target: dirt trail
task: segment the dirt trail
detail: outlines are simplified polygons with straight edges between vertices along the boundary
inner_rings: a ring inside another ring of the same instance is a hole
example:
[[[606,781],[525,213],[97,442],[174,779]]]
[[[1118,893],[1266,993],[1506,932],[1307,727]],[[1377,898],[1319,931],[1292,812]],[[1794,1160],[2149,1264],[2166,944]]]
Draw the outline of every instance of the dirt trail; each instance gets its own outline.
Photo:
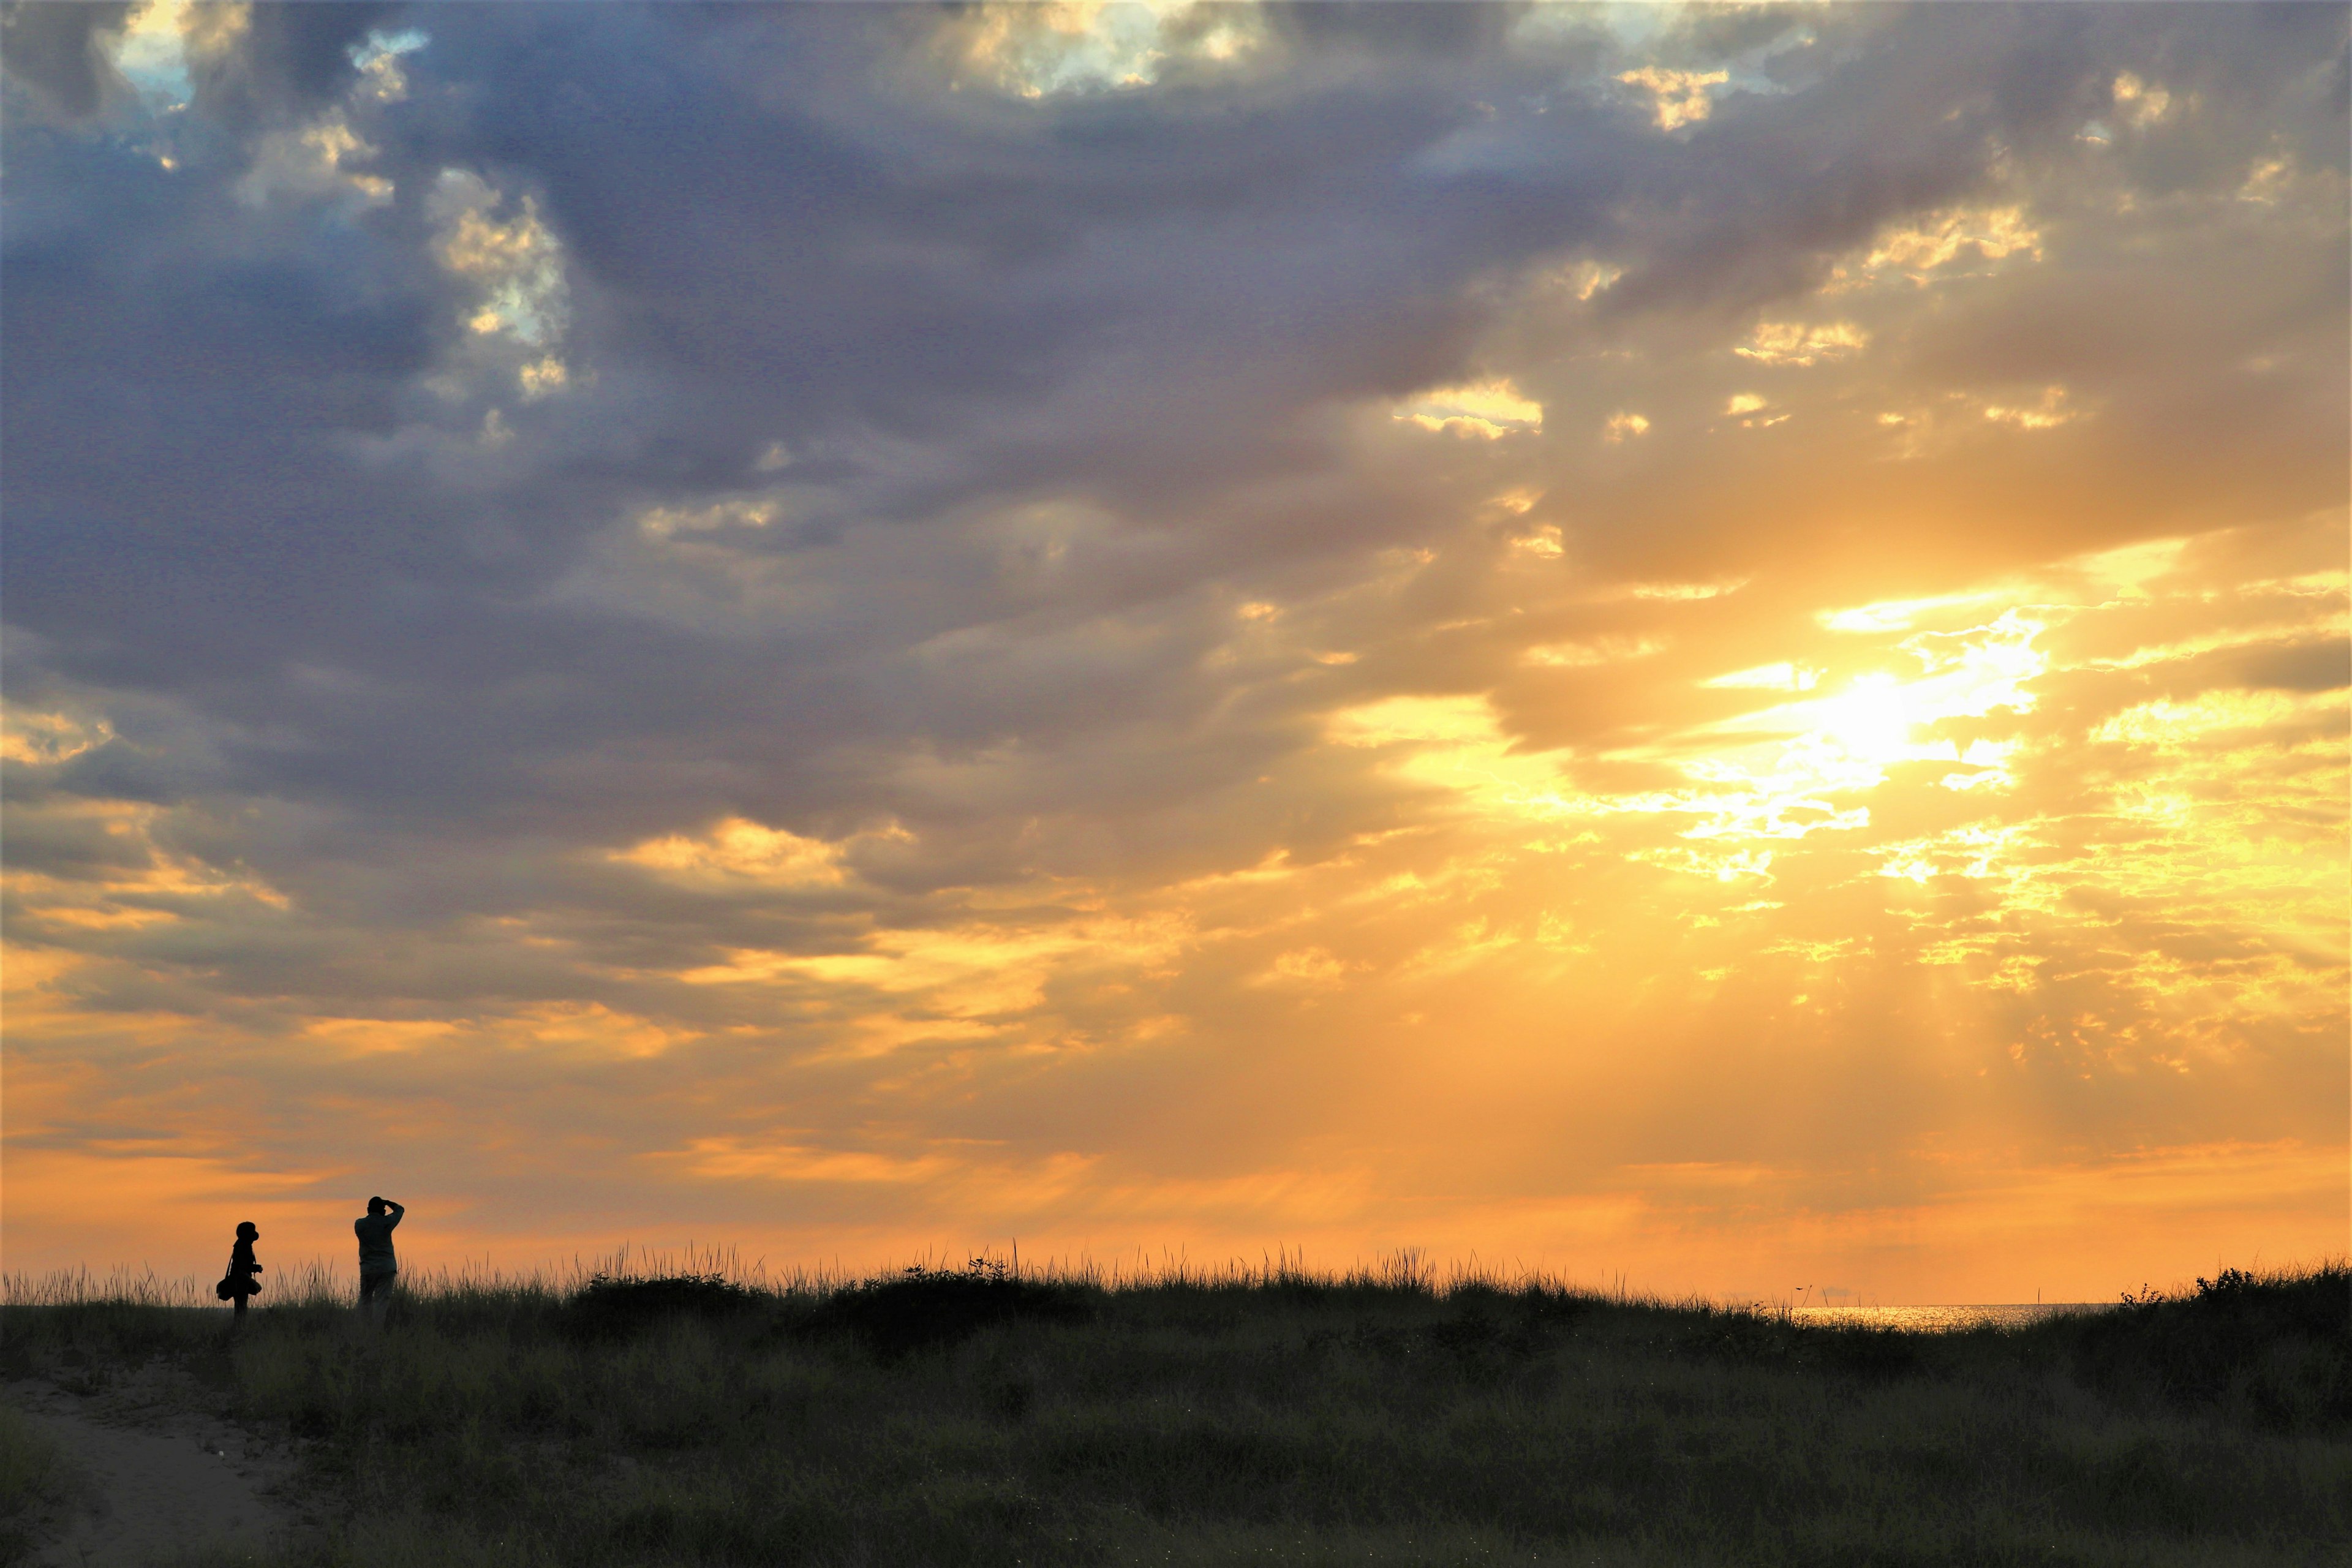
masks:
[[[84,1480],[79,1507],[54,1523],[50,1537],[30,1561],[39,1568],[131,1568],[196,1547],[264,1548],[308,1523],[291,1484],[296,1463],[289,1450],[162,1397],[163,1371],[134,1375],[103,1396],[76,1395],[44,1381],[6,1384],[5,1398],[68,1455]]]

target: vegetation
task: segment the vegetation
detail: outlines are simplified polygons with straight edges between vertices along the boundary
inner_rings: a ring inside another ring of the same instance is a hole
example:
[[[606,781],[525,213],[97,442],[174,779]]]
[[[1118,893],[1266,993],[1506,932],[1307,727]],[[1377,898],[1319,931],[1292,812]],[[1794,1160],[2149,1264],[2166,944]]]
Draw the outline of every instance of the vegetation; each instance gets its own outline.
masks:
[[[226,1312],[170,1303],[170,1293],[15,1287],[0,1321],[0,1370],[95,1384],[162,1355],[240,1420],[299,1435],[339,1521],[326,1539],[289,1546],[282,1563],[353,1568],[644,1564],[1599,1563],[1603,1564],[2284,1564],[2334,1561],[2352,1534],[2352,1276],[2343,1265],[2259,1277],[2234,1270],[2167,1297],[2146,1291],[2110,1311],[1937,1336],[1805,1325],[1784,1312],[1610,1299],[1539,1281],[1433,1280],[1408,1261],[1381,1273],[1323,1279],[1286,1268],[1128,1279],[1022,1277],[992,1262],[857,1283],[751,1280],[719,1268],[606,1274],[565,1285],[447,1279],[405,1296],[383,1332],[370,1332],[318,1277],[227,1332]]]
[[[20,1413],[0,1405],[0,1563],[14,1563],[30,1554],[39,1533],[74,1498],[77,1479],[64,1458]]]

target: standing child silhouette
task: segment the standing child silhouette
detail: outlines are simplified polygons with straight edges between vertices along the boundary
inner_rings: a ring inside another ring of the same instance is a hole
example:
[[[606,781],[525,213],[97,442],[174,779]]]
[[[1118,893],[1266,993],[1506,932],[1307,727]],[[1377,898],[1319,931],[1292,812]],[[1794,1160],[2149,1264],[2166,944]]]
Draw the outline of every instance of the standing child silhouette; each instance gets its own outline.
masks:
[[[404,1205],[380,1196],[370,1197],[367,1215],[354,1221],[360,1253],[360,1306],[373,1324],[381,1325],[390,1303],[398,1267],[391,1234],[404,1214]]]
[[[227,1272],[216,1289],[220,1297],[233,1302],[234,1321],[240,1321],[247,1311],[249,1297],[261,1291],[261,1283],[253,1277],[264,1269],[254,1255],[253,1243],[259,1238],[259,1232],[251,1221],[238,1223]]]

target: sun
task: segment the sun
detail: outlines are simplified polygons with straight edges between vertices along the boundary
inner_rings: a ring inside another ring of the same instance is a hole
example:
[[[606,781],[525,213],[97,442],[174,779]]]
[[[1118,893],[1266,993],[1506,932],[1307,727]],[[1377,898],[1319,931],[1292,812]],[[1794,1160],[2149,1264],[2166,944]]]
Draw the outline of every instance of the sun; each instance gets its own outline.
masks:
[[[2001,710],[2021,716],[2036,705],[2032,683],[2047,667],[2047,657],[2034,643],[2045,623],[2012,608],[1989,623],[1947,633],[1914,635],[1898,646],[1923,666],[1916,676],[1877,669],[1854,675],[1835,693],[1810,696],[1749,715],[1735,727],[1793,737],[1782,766],[1802,758],[1841,778],[1855,768],[1874,772],[1898,763],[1946,760],[1974,763],[2010,745],[1978,741],[1964,747],[1934,732],[1940,721],[1957,718],[1980,718]],[[1745,672],[1710,684],[1752,684]]]
[[[1856,758],[1883,765],[1912,755],[1914,731],[1937,715],[1926,710],[1938,706],[1926,694],[1885,673],[1856,677],[1843,694],[1816,701],[1811,729]]]

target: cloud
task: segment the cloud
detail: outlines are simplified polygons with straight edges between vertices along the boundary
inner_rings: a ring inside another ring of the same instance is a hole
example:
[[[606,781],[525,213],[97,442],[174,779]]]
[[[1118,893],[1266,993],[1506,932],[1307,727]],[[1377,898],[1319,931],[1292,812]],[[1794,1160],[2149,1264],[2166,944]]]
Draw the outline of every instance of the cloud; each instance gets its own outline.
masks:
[[[10,220],[0,319],[6,484],[11,1143],[79,1172],[130,1128],[203,1172],[297,1171],[320,1216],[362,1168],[436,1172],[443,1210],[508,1249],[720,1225],[879,1253],[938,1225],[1154,1242],[1296,1224],[1344,1250],[1440,1190],[1447,1237],[1501,1237],[1531,1214],[1573,1246],[1620,1245],[1635,1213],[1714,1237],[1748,1200],[1703,1172],[1751,1172],[1791,1238],[1943,1213],[2016,1235],[2034,1170],[2137,1169],[2143,1151],[2325,1147],[2340,1063],[2344,589],[2342,16],[2022,8],[1695,10],[1629,37],[1592,16],[1489,7],[580,9],[254,6],[236,30],[156,8],[8,10]],[[1696,1240],[1656,1277],[1723,1289]],[[1865,1237],[1872,1279],[1929,1279]]]
[[[132,6],[125,4],[76,5],[66,7],[18,4],[0,14],[0,26],[5,29],[6,73],[42,115],[74,121],[95,114],[110,80],[117,79],[103,52],[103,40],[123,28]],[[19,97],[16,113],[26,115],[26,100]]]
[[[1805,367],[1857,353],[1867,344],[1868,335],[1850,322],[1838,322],[1811,326],[1798,323],[1774,322],[1759,324],[1751,332],[1749,341],[1735,348],[1734,353],[1766,365],[1789,365]]]
[[[1425,429],[1467,434],[1492,440],[1511,433],[1541,431],[1544,413],[1542,405],[1525,398],[1507,378],[1426,391],[1401,408],[1394,416],[1409,420]]]
[[[1652,96],[1654,122],[1660,131],[1672,132],[1706,120],[1712,106],[1708,89],[1727,83],[1729,73],[1724,70],[1703,72],[1665,69],[1653,65],[1619,73],[1619,82],[1643,89]]]

